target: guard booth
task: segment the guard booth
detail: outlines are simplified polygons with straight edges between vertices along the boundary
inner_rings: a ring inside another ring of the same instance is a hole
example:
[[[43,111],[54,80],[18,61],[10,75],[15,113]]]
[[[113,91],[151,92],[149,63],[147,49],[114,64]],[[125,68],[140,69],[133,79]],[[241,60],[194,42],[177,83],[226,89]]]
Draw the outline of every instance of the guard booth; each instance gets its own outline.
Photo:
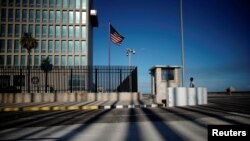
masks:
[[[169,90],[166,90],[170,87],[179,87],[180,73],[180,66],[172,66],[156,65],[150,69],[151,81],[151,92],[154,96],[155,94],[155,102],[158,103],[165,103],[165,102],[167,98],[166,92]]]

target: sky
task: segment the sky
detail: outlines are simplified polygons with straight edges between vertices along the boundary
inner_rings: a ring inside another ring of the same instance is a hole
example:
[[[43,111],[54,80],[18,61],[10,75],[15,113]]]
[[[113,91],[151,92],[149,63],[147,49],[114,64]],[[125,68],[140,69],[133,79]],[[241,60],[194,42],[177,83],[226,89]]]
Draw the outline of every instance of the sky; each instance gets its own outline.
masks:
[[[185,73],[185,84],[189,87],[189,78],[193,76],[196,87],[205,87],[210,91],[223,91],[230,86],[234,86],[237,90],[242,91],[250,90],[250,10],[250,0],[183,0],[184,43]],[[151,80],[149,72],[150,68],[156,65],[166,65],[181,66],[180,10],[180,0],[94,0],[94,7],[98,13],[99,27],[94,29],[94,65],[108,65],[108,54],[109,40],[108,25],[109,21],[119,33],[125,37],[124,41],[122,42],[121,47],[111,43],[111,65],[117,65],[121,66],[128,65],[128,59],[125,48],[132,48],[136,50],[136,54],[131,57],[131,64],[138,67],[138,83],[139,91],[143,93],[151,93]]]

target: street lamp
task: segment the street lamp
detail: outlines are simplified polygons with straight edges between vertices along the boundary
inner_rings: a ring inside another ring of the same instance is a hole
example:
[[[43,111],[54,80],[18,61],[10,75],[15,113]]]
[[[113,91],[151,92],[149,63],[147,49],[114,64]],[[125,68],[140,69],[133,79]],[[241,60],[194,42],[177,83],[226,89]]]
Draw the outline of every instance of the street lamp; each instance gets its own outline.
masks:
[[[135,49],[130,48],[126,48],[126,55],[128,56],[129,60],[128,64],[129,64],[130,67],[131,65],[131,55],[134,54],[135,54]]]

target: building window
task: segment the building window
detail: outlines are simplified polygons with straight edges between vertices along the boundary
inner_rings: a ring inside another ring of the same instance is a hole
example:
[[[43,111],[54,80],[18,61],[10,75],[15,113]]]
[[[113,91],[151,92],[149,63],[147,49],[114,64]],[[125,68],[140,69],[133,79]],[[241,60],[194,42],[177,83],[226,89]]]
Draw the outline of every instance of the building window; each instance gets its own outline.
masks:
[[[29,2],[29,6],[32,7],[34,7],[34,0],[30,0]]]
[[[4,37],[5,35],[6,26],[3,24],[1,26],[1,37]]]
[[[69,34],[69,38],[73,38],[74,34],[74,30],[73,26],[69,26],[69,31],[68,29]]]
[[[61,36],[61,30],[60,26],[56,26],[56,38],[60,38]]]
[[[21,55],[21,64],[19,65],[24,66],[25,66],[25,62],[26,60],[25,55]]]
[[[49,37],[54,37],[54,26],[49,26]]]
[[[75,49],[74,47],[75,54],[79,52],[80,49],[80,45],[79,41],[75,41]]]
[[[62,66],[66,66],[66,56],[62,55],[64,56],[61,56],[61,64]]]
[[[14,43],[14,52],[17,53],[19,52],[19,40],[15,40]]]
[[[14,66],[18,66],[19,62],[19,60],[18,55],[15,55],[14,58]]]
[[[27,21],[27,10],[25,9],[23,10],[22,11],[22,21],[25,22]]]
[[[67,26],[62,26],[62,37],[65,38],[67,37]]]
[[[67,11],[63,11],[62,21],[64,24],[67,23],[68,16],[68,12]]]
[[[80,27],[79,26],[75,26],[75,38],[79,38],[80,36]]]
[[[62,46],[61,44],[62,49],[62,53],[66,53],[67,47],[67,42],[66,41],[62,41]]]
[[[81,28],[82,34],[82,39],[86,40],[86,26],[82,26],[82,30]]]
[[[54,21],[55,16],[54,15],[54,11],[51,10],[49,13],[50,18],[49,16],[50,22],[51,23],[55,22]]]
[[[8,37],[12,37],[13,31],[13,26],[14,25],[10,24],[8,26]]]
[[[40,64],[39,59],[39,55],[35,55],[34,58],[34,66],[39,66]]]
[[[49,53],[53,53],[54,45],[53,41],[49,41],[48,45],[49,43],[48,47],[48,51]]]
[[[34,50],[35,53],[39,53],[40,51],[40,46],[41,42],[39,40],[37,46]]]
[[[4,8],[2,8],[1,15],[1,20],[2,22],[6,21],[6,9]]]
[[[69,79],[69,88],[72,86],[72,90],[84,90],[85,89],[84,82],[85,84],[84,77],[85,76],[79,75],[74,75],[73,74],[72,79],[73,80]],[[72,85],[71,84],[72,82]]]
[[[40,25],[36,25],[35,28],[35,35],[36,37],[40,37]]]
[[[81,52],[84,53],[86,52],[86,41],[82,41]]]
[[[19,37],[20,25],[15,25],[15,37]]]
[[[27,7],[27,0],[23,0],[22,2],[22,6],[25,7]]]
[[[26,49],[22,47],[21,50],[22,53],[25,53],[26,51]]]
[[[36,10],[36,22],[40,22],[40,10]]]
[[[5,52],[5,40],[0,40],[0,52],[3,53]]]
[[[22,25],[22,35],[25,35],[23,34],[27,32],[27,25]]]
[[[75,12],[71,11],[69,13],[69,23],[72,24],[74,23],[74,13]]]
[[[60,11],[56,11],[56,23],[60,23],[61,18],[61,14]]]
[[[36,0],[36,7],[40,7],[41,5],[41,0]]]
[[[29,21],[32,22],[34,21],[34,10],[32,9],[30,10],[29,11]]]
[[[82,0],[82,9],[86,9],[86,0]]]
[[[16,9],[15,16],[15,21],[19,22],[20,20],[20,10],[18,9]]]
[[[74,9],[75,7],[74,8],[75,4],[75,0],[69,0],[69,7],[70,9]]]
[[[47,7],[48,3],[47,0],[43,0],[43,7]]]
[[[10,76],[8,75],[0,75],[0,88],[5,88],[10,86]]]
[[[7,52],[10,53],[12,52],[12,40],[8,40],[7,43]]]
[[[76,0],[76,9],[80,9],[81,5],[80,0]]]
[[[14,86],[25,86],[25,76],[23,75],[15,75],[14,78],[14,82],[13,80]]]
[[[4,60],[5,62],[4,58],[4,55],[0,55],[0,66],[4,66]],[[1,49],[1,48],[0,47],[0,49]]]
[[[56,0],[56,6],[57,8],[61,8],[61,1],[63,0]]]
[[[74,59],[75,66],[79,66],[80,64],[79,60],[79,56],[75,56]]]
[[[16,0],[16,6],[20,6],[20,0]]]
[[[10,66],[11,66],[12,60],[12,56],[11,55],[7,55],[7,65]]]
[[[1,0],[0,4],[3,6],[7,6],[7,0]]]
[[[59,66],[59,56],[57,54],[54,58],[54,64],[55,66]]]
[[[41,62],[47,58],[45,57],[47,56],[43,55],[41,57]]]
[[[63,8],[68,8],[68,0],[63,0]]]
[[[54,0],[49,0],[49,4],[50,8],[54,8]]]
[[[81,58],[81,65],[86,65],[86,58],[87,57],[83,56]]]
[[[79,24],[80,22],[80,12],[75,12],[75,20],[76,24]]]
[[[86,24],[86,12],[82,12],[82,23],[85,24]]]
[[[42,14],[43,22],[44,23],[46,23],[48,18],[48,15],[47,10],[43,10]]]
[[[14,4],[14,0],[9,0],[9,6],[13,6]]]
[[[42,26],[42,37],[46,37],[47,33],[47,26]]]
[[[72,53],[73,51],[73,41],[69,41],[68,44],[68,53]]]
[[[29,25],[29,29],[28,32],[32,34],[33,34],[33,25]]]
[[[8,14],[8,21],[12,22],[13,21],[13,17],[14,13],[13,12],[14,10],[13,9],[9,9]]]
[[[41,51],[42,53],[46,53],[46,41],[43,40],[41,46]]]
[[[60,41],[56,41],[55,44],[55,53],[59,53],[60,51]]]
[[[162,80],[166,80],[164,81],[170,80],[174,80],[174,69],[162,69]]]
[[[70,54],[70,56],[68,56],[68,66],[73,66],[74,65],[73,62],[73,58]]]

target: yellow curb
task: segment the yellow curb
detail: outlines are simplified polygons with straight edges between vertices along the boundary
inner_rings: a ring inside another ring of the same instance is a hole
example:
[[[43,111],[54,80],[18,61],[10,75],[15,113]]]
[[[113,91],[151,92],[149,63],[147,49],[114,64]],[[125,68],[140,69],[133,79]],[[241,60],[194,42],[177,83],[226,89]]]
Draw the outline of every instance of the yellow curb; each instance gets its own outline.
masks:
[[[81,108],[78,106],[69,106],[68,105],[67,110],[79,110]]]
[[[99,109],[98,106],[94,105],[90,105],[92,106],[82,106],[82,109],[85,110],[90,110]]]
[[[16,107],[15,108],[11,107],[10,107],[3,108],[3,111],[20,111],[20,108]]]
[[[41,112],[42,111],[46,111],[50,110],[50,107],[40,107]]]
[[[39,107],[25,107],[24,106],[23,111],[39,111]]]
[[[51,110],[66,110],[66,107],[64,106],[56,106],[51,108],[53,109]]]

